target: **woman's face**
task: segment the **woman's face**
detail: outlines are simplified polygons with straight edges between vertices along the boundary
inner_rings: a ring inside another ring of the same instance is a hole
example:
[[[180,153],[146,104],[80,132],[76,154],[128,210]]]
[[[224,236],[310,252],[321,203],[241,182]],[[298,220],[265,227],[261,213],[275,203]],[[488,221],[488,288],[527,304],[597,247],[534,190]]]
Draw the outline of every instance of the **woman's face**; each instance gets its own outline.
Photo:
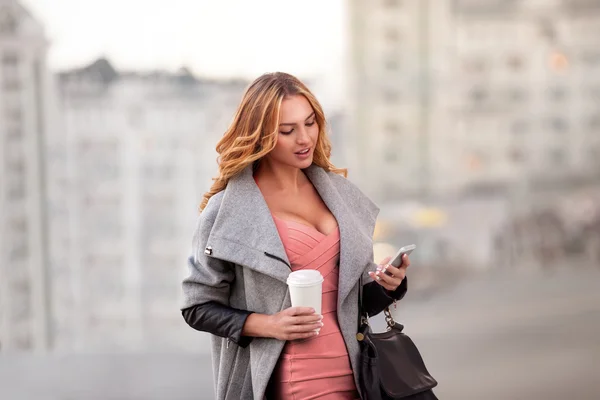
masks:
[[[317,142],[319,131],[319,127],[316,121],[315,113],[307,99],[301,95],[295,95],[284,98],[281,105],[279,117],[279,131],[276,146],[267,156],[272,162],[279,164],[283,164],[303,169],[308,167],[312,164],[314,149]]]

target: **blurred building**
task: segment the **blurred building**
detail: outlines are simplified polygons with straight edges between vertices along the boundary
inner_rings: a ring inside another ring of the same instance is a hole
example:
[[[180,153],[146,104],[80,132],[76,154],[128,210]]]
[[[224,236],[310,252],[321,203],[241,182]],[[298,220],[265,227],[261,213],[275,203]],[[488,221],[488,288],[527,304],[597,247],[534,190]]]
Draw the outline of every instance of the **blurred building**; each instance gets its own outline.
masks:
[[[421,71],[424,60],[421,26],[419,21],[423,0],[408,1],[380,0],[375,2],[364,0],[348,0],[350,47],[349,91],[347,157],[350,174],[375,200],[379,201],[394,197],[404,192],[418,190],[420,167],[423,154],[420,140],[425,137],[417,133],[424,130],[423,122],[424,109]]]
[[[172,73],[161,72],[149,73],[119,72],[104,58],[86,67],[61,73],[59,78],[64,118],[65,177],[68,187],[64,192],[62,202],[66,207],[68,224],[57,231],[69,245],[56,257],[63,260],[53,271],[56,348],[70,350],[165,350],[190,347],[192,340],[199,344],[198,335],[186,326],[178,312],[181,279],[186,273],[186,261],[200,201],[216,171],[215,143],[224,132],[245,87],[245,81],[220,82],[198,79],[185,69]]]
[[[498,0],[382,0],[375,2],[363,0],[349,0],[351,45],[350,74],[351,103],[349,114],[353,137],[348,157],[362,185],[379,201],[392,201],[407,195],[442,195],[478,192],[509,192],[524,185],[529,189],[592,179],[600,173],[600,60],[597,39],[600,35],[600,0],[528,1]]]
[[[47,43],[42,26],[35,21],[28,11],[15,1],[0,0],[0,240],[0,351],[45,351],[49,346],[49,310],[46,268],[47,264],[46,249],[44,149],[48,125],[48,108],[50,101],[49,81],[46,66]]]

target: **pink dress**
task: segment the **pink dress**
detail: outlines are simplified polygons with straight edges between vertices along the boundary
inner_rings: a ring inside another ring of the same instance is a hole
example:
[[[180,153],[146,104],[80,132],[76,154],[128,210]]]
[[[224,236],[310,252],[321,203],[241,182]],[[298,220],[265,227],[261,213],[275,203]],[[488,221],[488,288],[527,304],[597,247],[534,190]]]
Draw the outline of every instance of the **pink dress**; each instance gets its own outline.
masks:
[[[337,320],[337,303],[339,268],[340,238],[338,227],[326,236],[314,228],[294,221],[283,220],[273,215],[275,222],[293,270],[306,269],[318,269],[324,277],[322,303],[323,326],[318,336],[304,340],[287,342],[274,372],[271,383],[274,398],[285,400],[297,400],[320,399],[334,400],[358,399],[349,357]]]

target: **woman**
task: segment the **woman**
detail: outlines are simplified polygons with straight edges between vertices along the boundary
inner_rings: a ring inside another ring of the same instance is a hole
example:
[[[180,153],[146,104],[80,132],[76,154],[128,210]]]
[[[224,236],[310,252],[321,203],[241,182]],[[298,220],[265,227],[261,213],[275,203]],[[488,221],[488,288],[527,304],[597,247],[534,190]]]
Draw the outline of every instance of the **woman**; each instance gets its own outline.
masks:
[[[261,75],[247,90],[230,127],[218,144],[219,174],[200,206],[202,211],[193,242],[193,253],[189,259],[190,275],[183,282],[184,303],[181,312],[191,328],[212,333],[213,366],[216,399],[354,399],[359,398],[357,378],[359,347],[355,336],[357,332],[359,279],[364,273],[363,300],[369,315],[377,314],[406,293],[405,271],[410,262],[406,258],[399,269],[386,264],[388,259],[378,266],[373,263],[372,237],[378,208],[344,177],[347,171],[335,168],[329,160],[331,147],[327,135],[323,110],[309,89],[293,76],[283,73]],[[309,308],[292,307],[286,282],[289,273],[300,268],[319,269],[324,277],[321,316]]]

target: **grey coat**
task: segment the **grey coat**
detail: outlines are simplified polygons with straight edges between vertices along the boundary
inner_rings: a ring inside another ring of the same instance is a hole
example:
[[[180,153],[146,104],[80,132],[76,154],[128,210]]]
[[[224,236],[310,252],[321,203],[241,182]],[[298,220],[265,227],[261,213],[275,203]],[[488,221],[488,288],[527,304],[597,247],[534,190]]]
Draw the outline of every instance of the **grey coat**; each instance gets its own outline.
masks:
[[[290,272],[289,261],[268,207],[252,175],[252,168],[248,167],[239,175],[231,179],[225,190],[213,196],[200,216],[193,241],[193,251],[189,261],[190,274],[183,282],[184,302],[181,309],[211,302],[216,302],[234,308],[267,314],[274,314],[291,306],[286,280]],[[349,354],[353,370],[358,371],[359,346],[355,336],[357,329],[359,277],[363,274],[365,282],[371,281],[366,272],[376,267],[373,261],[372,236],[379,208],[343,176],[327,172],[314,165],[304,171],[338,222],[340,233],[340,266],[337,312],[339,325]],[[213,368],[215,383],[215,395],[218,400],[264,398],[269,380],[286,342],[269,338],[254,338],[247,347],[241,347],[225,338],[212,335]],[[379,303],[384,302],[375,306],[379,311],[401,296],[395,296],[395,291],[392,297],[377,295]],[[364,302],[370,301],[366,294]]]

